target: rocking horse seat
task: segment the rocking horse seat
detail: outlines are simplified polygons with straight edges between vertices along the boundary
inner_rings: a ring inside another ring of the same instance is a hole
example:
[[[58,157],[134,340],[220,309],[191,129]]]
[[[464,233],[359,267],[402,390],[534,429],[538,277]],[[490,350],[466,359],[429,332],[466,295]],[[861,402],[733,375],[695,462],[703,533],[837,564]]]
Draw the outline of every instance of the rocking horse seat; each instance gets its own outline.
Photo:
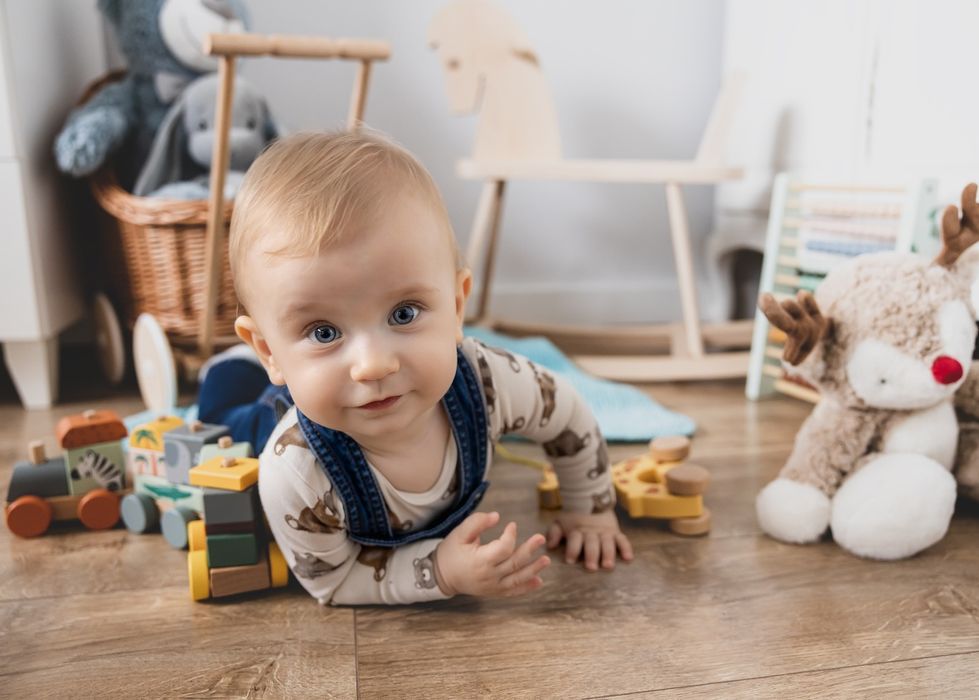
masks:
[[[744,175],[741,168],[711,163],[707,164],[689,160],[680,161],[660,160],[563,159],[549,160],[485,160],[465,159],[458,162],[456,170],[458,176],[465,179],[480,180],[552,180],[602,182],[702,184],[710,184],[741,179]]]

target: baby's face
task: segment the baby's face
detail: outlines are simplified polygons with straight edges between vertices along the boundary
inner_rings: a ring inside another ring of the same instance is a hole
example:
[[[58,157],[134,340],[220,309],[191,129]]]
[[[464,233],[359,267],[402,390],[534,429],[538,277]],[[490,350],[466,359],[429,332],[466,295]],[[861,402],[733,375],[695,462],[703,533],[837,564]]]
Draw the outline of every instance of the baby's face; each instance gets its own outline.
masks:
[[[298,408],[316,423],[344,432],[359,442],[390,438],[423,427],[452,383],[456,369],[456,345],[461,339],[462,316],[469,287],[468,271],[457,272],[447,234],[426,200],[405,194],[388,203],[374,220],[315,257],[295,258],[254,254],[248,265],[252,316],[268,345],[271,358],[267,364],[273,381],[287,384]]]

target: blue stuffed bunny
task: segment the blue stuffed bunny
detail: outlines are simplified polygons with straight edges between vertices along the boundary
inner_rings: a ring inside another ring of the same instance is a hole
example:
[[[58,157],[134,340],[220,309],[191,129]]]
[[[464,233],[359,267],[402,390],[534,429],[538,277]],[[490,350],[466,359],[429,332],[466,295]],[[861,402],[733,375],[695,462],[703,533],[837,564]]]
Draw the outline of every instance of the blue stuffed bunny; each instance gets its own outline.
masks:
[[[124,181],[138,171],[148,154],[156,132],[171,104],[195,77],[216,70],[217,59],[203,54],[202,45],[205,34],[243,31],[245,24],[245,10],[241,0],[98,0],[99,9],[111,24],[128,64],[126,79],[103,87],[94,97],[71,113],[55,144],[56,160],[61,171],[76,176],[88,175],[98,169],[112,153],[124,145],[131,150],[131,159],[122,163]]]

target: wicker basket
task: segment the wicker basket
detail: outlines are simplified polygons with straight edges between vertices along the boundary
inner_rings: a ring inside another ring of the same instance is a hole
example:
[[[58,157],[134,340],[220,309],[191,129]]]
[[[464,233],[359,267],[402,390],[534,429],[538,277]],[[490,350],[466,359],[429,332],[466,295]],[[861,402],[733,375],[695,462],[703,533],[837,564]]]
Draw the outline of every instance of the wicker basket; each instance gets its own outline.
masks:
[[[110,289],[125,325],[131,329],[140,313],[151,313],[166,332],[172,344],[179,346],[194,346],[204,313],[204,294],[206,279],[205,254],[208,200],[167,200],[134,196],[120,185],[113,164],[108,164],[90,178],[91,191],[97,203],[107,215],[104,244]],[[226,339],[234,337],[233,325],[238,309],[228,261],[227,236],[233,203],[226,202],[224,208],[224,248],[222,269],[219,281],[214,333],[217,344],[227,344]],[[102,78],[87,89],[82,103],[104,85],[124,77],[124,73],[115,72]]]
[[[204,312],[204,292],[206,280],[205,251],[208,202],[204,200],[164,200],[134,196],[120,186],[112,169],[104,168],[90,179],[94,199],[108,215],[107,245],[122,252],[121,260],[109,266],[112,290],[125,324],[131,328],[139,314],[146,312],[153,314],[175,346],[191,346],[195,344]],[[224,206],[225,240],[215,320],[215,339],[232,337],[238,306],[232,283],[227,250],[227,227],[230,220],[233,204],[229,202]]]

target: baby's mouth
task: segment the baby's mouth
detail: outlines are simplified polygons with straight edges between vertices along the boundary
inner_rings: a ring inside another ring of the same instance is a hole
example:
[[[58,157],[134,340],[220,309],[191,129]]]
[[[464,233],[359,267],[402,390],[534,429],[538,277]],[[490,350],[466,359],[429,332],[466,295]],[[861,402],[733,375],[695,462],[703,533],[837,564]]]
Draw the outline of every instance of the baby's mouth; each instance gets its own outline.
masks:
[[[357,408],[373,411],[383,410],[392,406],[401,398],[400,394],[399,395],[391,396],[384,399],[364,404]]]

